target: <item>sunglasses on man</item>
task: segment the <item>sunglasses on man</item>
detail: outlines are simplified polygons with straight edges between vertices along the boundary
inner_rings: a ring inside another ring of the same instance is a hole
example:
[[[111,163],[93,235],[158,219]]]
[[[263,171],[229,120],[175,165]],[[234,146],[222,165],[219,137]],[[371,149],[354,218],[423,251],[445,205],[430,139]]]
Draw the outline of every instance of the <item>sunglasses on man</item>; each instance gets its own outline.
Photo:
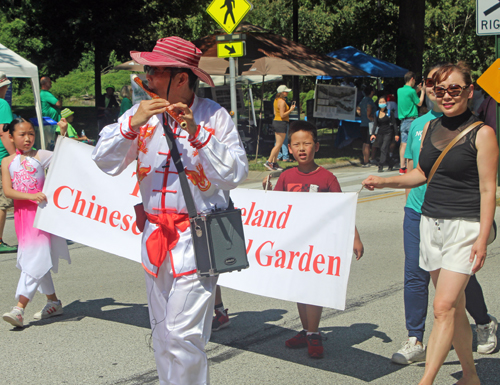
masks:
[[[157,71],[161,70],[162,71],[157,73],[159,74],[165,72],[167,69],[167,67],[155,67],[147,65],[144,65],[144,71],[147,75],[154,76],[156,72]]]
[[[461,95],[463,91],[464,90],[471,86],[469,85],[461,86],[457,84],[452,84],[446,88],[441,86],[434,86],[433,91],[434,91],[434,95],[438,98],[443,98],[447,92],[450,97],[457,97]]]

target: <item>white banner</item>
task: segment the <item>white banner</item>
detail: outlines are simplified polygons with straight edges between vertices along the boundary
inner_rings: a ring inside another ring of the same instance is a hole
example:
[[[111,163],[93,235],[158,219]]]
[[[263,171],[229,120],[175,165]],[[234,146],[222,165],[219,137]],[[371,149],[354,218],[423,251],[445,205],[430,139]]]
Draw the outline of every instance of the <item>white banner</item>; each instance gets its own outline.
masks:
[[[135,214],[133,206],[141,201],[136,175],[136,162],[134,162],[118,176],[112,177],[101,171],[90,158],[94,147],[66,138],[59,136],[43,190],[47,197],[47,204],[37,210],[34,226],[40,229],[79,243],[140,262],[141,235],[135,225]]]
[[[332,193],[266,192],[262,190],[236,189],[230,193],[236,206],[242,209],[243,220],[250,268],[240,272],[222,274],[219,279],[220,285],[255,294],[280,299],[340,309],[345,309],[345,299],[353,246],[357,193]],[[102,172],[91,159],[92,147],[60,136],[44,188],[49,203],[38,209],[34,226],[65,238],[136,261],[140,262],[140,236],[135,225],[134,205],[140,201],[134,163],[119,176],[111,177]]]
[[[357,193],[266,192],[262,190],[236,189],[230,193],[235,206],[242,209],[242,214],[250,268],[237,273],[221,274],[218,283],[223,286],[264,296],[344,310],[347,285],[350,269],[354,238]]]

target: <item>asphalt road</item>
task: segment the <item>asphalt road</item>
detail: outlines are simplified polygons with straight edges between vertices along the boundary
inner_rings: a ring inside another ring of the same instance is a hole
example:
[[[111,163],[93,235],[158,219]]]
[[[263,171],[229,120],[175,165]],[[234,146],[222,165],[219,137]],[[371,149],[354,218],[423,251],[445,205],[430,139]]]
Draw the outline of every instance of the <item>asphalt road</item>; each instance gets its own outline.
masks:
[[[300,323],[294,303],[261,297],[223,288],[224,303],[231,313],[231,326],[213,334],[207,349],[210,365],[211,382],[216,385],[263,384],[417,384],[423,372],[423,364],[400,366],[391,363],[390,358],[406,338],[403,302],[403,261],[402,228],[404,196],[400,191],[383,190],[374,193],[362,190],[357,210],[357,225],[365,246],[365,257],[352,263],[345,311],[325,309],[320,328],[325,337],[325,359],[315,360],[308,358],[306,350],[289,350],[283,343],[300,329]],[[121,384],[158,384],[153,353],[151,349],[143,270],[137,263],[78,244],[70,243],[72,264],[61,263],[59,273],[53,275],[57,293],[64,305],[65,315],[42,321],[33,321],[33,315],[45,305],[44,295],[37,294],[25,313],[27,327],[21,330],[0,321],[0,384]],[[500,291],[500,241],[496,240],[490,247],[485,267],[478,274],[490,313],[500,318],[500,303],[496,296]],[[0,311],[6,312],[15,304],[14,297],[19,271],[15,266],[16,254],[0,254]],[[493,355],[474,354],[482,384],[499,384],[500,354],[497,350]],[[334,170],[344,191],[359,191],[361,180],[377,168],[348,167]],[[461,371],[455,351],[451,351],[436,380],[436,384],[453,384],[460,378]],[[9,214],[4,239],[9,243],[16,243],[13,219]],[[260,180],[246,182],[245,188],[260,188]],[[427,331],[432,328],[432,307],[428,308]]]

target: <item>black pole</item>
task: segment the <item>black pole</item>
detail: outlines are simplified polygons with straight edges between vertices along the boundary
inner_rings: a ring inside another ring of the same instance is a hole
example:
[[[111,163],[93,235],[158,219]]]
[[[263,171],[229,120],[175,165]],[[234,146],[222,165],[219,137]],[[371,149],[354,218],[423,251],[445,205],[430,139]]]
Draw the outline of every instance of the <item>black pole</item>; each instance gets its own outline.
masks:
[[[292,18],[293,30],[293,41],[299,43],[298,32],[298,0],[293,0],[293,14]],[[294,100],[296,101],[296,106],[299,116],[300,121],[300,112],[301,108],[300,103],[300,95],[299,76],[293,76],[293,83],[292,87]]]

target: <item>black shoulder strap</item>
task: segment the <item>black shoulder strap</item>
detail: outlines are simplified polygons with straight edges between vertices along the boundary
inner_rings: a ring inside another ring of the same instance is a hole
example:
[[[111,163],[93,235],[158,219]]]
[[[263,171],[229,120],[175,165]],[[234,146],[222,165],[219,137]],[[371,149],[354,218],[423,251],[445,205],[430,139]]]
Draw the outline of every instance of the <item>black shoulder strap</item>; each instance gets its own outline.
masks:
[[[171,158],[175,166],[178,173],[180,183],[183,194],[188,212],[189,217],[192,218],[197,216],[197,211],[185,172],[180,155],[178,151],[173,133],[168,125],[167,120],[166,114],[164,112],[163,117],[163,126],[165,134],[166,139],[171,153]]]

